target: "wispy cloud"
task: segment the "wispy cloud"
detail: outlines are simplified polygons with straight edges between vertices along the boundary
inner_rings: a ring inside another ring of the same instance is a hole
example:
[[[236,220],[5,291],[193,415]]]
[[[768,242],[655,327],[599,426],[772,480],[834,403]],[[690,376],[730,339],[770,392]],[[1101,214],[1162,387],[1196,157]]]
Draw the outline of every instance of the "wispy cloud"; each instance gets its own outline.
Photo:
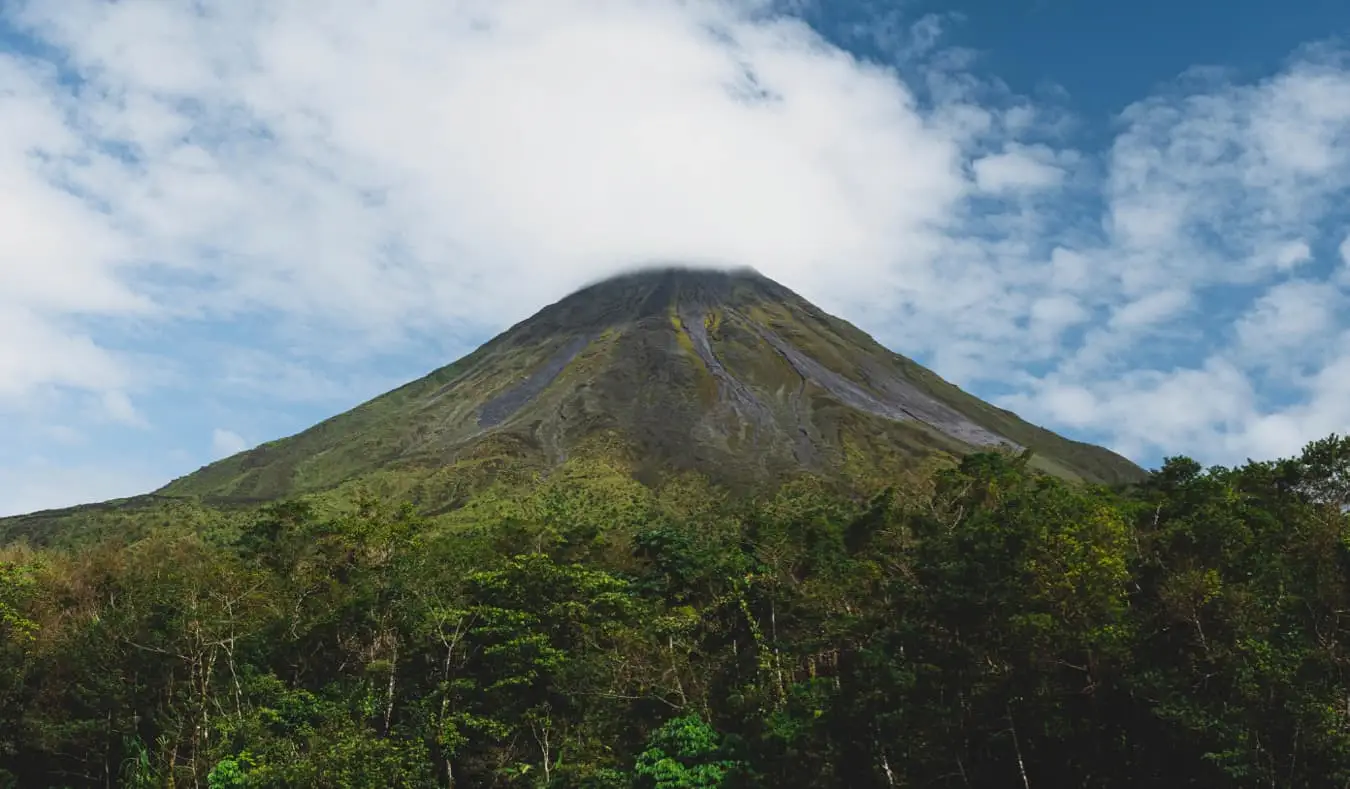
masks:
[[[222,458],[239,453],[249,448],[249,442],[237,433],[226,429],[216,428],[212,434],[212,455],[217,458]]]
[[[1345,329],[1348,300],[1336,257],[1350,217],[1342,207],[1350,178],[1350,76],[1343,53],[1316,47],[1298,54],[1279,75],[1252,84],[1231,84],[1210,71],[1186,76],[1168,93],[1136,103],[1121,116],[1121,131],[1106,159],[1104,232],[1098,241],[1075,249],[1106,274],[1093,291],[1096,298],[1111,305],[1111,317],[1050,372],[1007,401],[1053,423],[1057,393],[1093,391],[1092,406],[1079,410],[1079,423],[1138,456],[1185,452],[1215,461],[1288,454],[1311,438],[1348,427]]]

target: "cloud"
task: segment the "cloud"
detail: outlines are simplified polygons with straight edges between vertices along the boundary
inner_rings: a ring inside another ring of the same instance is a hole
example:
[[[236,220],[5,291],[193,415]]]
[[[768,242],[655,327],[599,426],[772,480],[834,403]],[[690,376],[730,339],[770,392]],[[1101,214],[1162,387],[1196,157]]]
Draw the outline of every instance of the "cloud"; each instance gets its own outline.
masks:
[[[212,433],[211,450],[213,457],[217,459],[227,457],[244,451],[251,446],[243,437],[232,431],[220,428],[216,428]]]
[[[1191,302],[1191,293],[1182,289],[1167,289],[1155,291],[1123,304],[1113,311],[1110,321],[1112,326],[1125,328],[1134,328],[1152,325],[1174,316]]]
[[[1029,316],[1030,333],[1043,343],[1056,343],[1063,332],[1068,328],[1079,325],[1090,319],[1091,313],[1078,299],[1068,294],[1060,293],[1039,298],[1032,302],[1029,309]]]
[[[1233,84],[1208,71],[1186,75],[1175,86],[1129,107],[1104,162],[1102,233],[1084,232],[1057,256],[1072,263],[1074,288],[1105,317],[1088,323],[1078,347],[1070,347],[1043,375],[1019,377],[1023,388],[1002,402],[1049,423],[1075,427],[1139,458],[1186,452],[1213,463],[1292,453],[1313,438],[1350,426],[1343,395],[1348,300],[1344,287],[1344,201],[1350,185],[1350,76],[1344,55],[1324,47],[1300,51],[1278,75],[1251,84]],[[1020,347],[1014,334],[1001,349]]]
[[[129,397],[123,391],[111,390],[104,393],[102,397],[102,405],[107,416],[116,422],[131,426],[143,427],[147,424],[143,416],[139,413]]]
[[[57,175],[33,190],[60,197],[65,182],[105,207],[120,245],[92,254],[105,269],[137,259],[200,287],[180,288],[156,307],[228,315],[238,310],[271,309],[328,320],[339,314],[364,330],[461,321],[494,324],[616,267],[652,259],[751,264],[808,282],[829,261],[848,258],[861,268],[886,269],[894,240],[941,221],[966,189],[959,148],[916,110],[913,94],[889,71],[835,50],[798,20],[756,14],[755,4],[737,3],[411,3],[381,11],[356,2],[334,4],[319,24],[305,3],[205,4],[205,10],[134,1],[115,4],[76,1],[55,15],[42,3],[22,5],[16,20],[64,51],[86,85],[78,97],[45,82],[44,99],[74,117],[61,131],[90,150],[113,148],[127,153],[85,161],[50,150],[36,133],[26,143],[59,162]]]
[[[41,316],[21,305],[0,306],[0,406],[7,401],[14,401],[50,386],[66,386],[110,392],[128,382],[125,369],[108,350],[99,346],[85,333],[77,329],[64,329],[58,317]]]
[[[1287,446],[1336,421],[1341,357],[1333,348],[1278,369],[1273,361],[1345,329],[1344,290],[1323,287],[1350,220],[1339,209],[1350,183],[1350,75],[1343,55],[1328,47],[1299,51],[1275,76],[1242,85],[1199,71],[1125,109],[1105,150],[1074,148],[1075,118],[1053,100],[1018,97],[985,75],[974,52],[944,45],[941,20],[888,15],[883,44],[894,64],[873,63],[843,50],[777,4],[752,0],[542,0],[326,4],[322,16],[298,0],[191,3],[18,0],[0,14],[36,46],[0,55],[0,225],[21,229],[0,251],[0,411],[34,415],[56,396],[103,403],[102,415],[159,428],[174,403],[222,402],[237,411],[178,416],[202,435],[225,423],[261,436],[248,414],[304,401],[331,408],[369,390],[359,383],[433,367],[579,285],[638,262],[753,265],[978,392],[996,391],[1031,417],[1151,458],[1164,451],[1228,460],[1249,447]],[[238,435],[216,428],[213,457],[246,446]],[[68,412],[40,417],[79,431]],[[372,372],[386,356],[406,363]]]
[[[1223,434],[1248,423],[1256,416],[1255,394],[1242,370],[1225,361],[1212,361],[1199,368],[1136,372],[1113,381],[1092,381],[1084,383],[1052,377],[1037,382],[1032,392],[1006,398],[1015,406],[1032,413],[1054,410],[1062,414],[1066,424],[1076,428],[1100,430],[1109,424],[1114,445],[1130,456],[1160,452],[1172,455],[1172,446],[1205,443],[1214,451],[1231,452],[1233,447],[1224,445]]]
[[[1010,191],[1043,189],[1059,185],[1065,179],[1065,171],[1055,163],[1055,153],[1045,146],[1025,147],[1012,145],[1008,150],[976,159],[972,164],[976,187],[981,191],[993,193],[1005,193]]]
[[[1344,306],[1343,299],[1331,283],[1307,280],[1292,280],[1270,287],[1235,324],[1238,353],[1247,356],[1253,364],[1267,364],[1303,360],[1314,358],[1331,349],[1331,339],[1339,323],[1338,310]]]
[[[1340,264],[1335,271],[1335,279],[1343,284],[1350,284],[1350,236],[1347,236],[1340,244],[1337,251],[1340,259]]]
[[[1274,266],[1281,271],[1287,271],[1312,260],[1312,254],[1311,249],[1305,241],[1300,240],[1286,243],[1274,251]]]
[[[1350,186],[1350,149],[1345,144],[1345,127],[1350,115],[1350,82],[1337,61],[1299,60],[1278,76],[1254,85],[1203,84],[1189,92],[1166,94],[1136,103],[1121,116],[1126,125],[1110,151],[1107,188],[1109,240],[1116,253],[1134,255],[1134,265],[1123,283],[1130,290],[1148,289],[1169,278],[1205,285],[1220,281],[1250,281],[1309,259],[1307,239],[1316,237],[1336,195]]]

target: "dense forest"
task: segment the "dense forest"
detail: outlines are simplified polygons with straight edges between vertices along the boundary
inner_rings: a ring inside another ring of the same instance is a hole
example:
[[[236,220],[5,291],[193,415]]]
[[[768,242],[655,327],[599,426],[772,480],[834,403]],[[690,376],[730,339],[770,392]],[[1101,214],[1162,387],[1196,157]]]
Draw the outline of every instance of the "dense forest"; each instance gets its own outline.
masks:
[[[1206,469],[1189,459],[1171,459],[1144,484],[1116,490],[1061,481],[1032,471],[1025,456],[982,454],[920,472],[863,496],[805,477],[757,499],[735,498],[691,476],[649,490],[615,470],[570,467],[523,491],[489,490],[464,503],[453,526],[426,520],[412,507],[363,495],[339,507],[299,501],[80,544],[0,548],[0,786],[35,787],[780,787],[1350,787],[1350,527],[1350,439],[1333,436],[1286,460]]]

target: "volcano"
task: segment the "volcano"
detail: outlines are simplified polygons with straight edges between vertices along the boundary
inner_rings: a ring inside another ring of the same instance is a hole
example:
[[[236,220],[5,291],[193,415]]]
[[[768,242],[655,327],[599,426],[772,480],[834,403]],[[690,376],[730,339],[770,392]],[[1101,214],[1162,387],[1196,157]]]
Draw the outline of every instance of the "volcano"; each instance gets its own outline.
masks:
[[[851,324],[826,313],[785,287],[751,270],[719,271],[670,268],[616,276],[578,291],[512,327],[460,360],[305,431],[216,462],[161,489],[159,496],[193,496],[212,501],[264,501],[332,489],[351,481],[396,473],[406,478],[432,477],[445,470],[502,466],[547,471],[575,456],[604,452],[623,457],[640,480],[690,470],[731,485],[762,483],[804,471],[827,476],[893,470],[935,455],[959,456],[985,450],[1030,451],[1033,465],[1058,476],[1114,485],[1143,477],[1142,469],[1106,449],[1062,438],[968,394],[912,361],[891,351]]]

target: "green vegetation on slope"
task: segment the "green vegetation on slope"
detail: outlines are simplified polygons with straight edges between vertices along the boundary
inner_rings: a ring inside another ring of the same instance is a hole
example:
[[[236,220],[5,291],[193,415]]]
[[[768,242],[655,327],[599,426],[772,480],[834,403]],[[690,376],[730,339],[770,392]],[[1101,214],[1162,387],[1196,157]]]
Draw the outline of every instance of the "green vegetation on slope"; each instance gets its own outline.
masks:
[[[413,787],[641,788],[775,787],[1325,787],[1350,783],[1350,654],[1346,616],[1350,603],[1350,439],[1330,437],[1290,460],[1208,470],[1179,458],[1127,492],[1040,475],[1022,457],[983,452],[900,479],[867,498],[841,494],[836,480],[804,475],[753,501],[688,473],[649,487],[600,449],[538,475],[498,478],[433,520],[354,491],[204,518],[191,507],[135,533],[97,532],[103,541],[77,549],[0,548],[0,786]]]
[[[957,457],[984,448],[962,436],[974,430],[995,433],[1036,453],[1036,466],[1063,477],[1113,484],[1139,480],[1144,473],[1127,460],[1101,448],[1065,440],[984,403],[886,349],[851,325],[829,316],[785,288],[752,272],[661,270],[614,278],[575,293],[503,333],[464,359],[303,432],[215,463],[162,489],[161,496],[200,497],[210,503],[255,503],[326,490],[372,477],[444,478],[443,469],[470,458],[545,470],[561,463],[597,434],[618,436],[622,454],[642,460],[636,472],[646,480],[693,469],[730,485],[773,484],[804,469],[829,476],[860,470],[869,456],[856,452],[864,445],[877,453],[872,475],[889,473],[897,457],[912,461],[937,452]],[[820,365],[814,373],[799,369],[801,358]],[[865,407],[867,402],[890,410],[890,416]],[[802,356],[789,360],[784,347]]]

